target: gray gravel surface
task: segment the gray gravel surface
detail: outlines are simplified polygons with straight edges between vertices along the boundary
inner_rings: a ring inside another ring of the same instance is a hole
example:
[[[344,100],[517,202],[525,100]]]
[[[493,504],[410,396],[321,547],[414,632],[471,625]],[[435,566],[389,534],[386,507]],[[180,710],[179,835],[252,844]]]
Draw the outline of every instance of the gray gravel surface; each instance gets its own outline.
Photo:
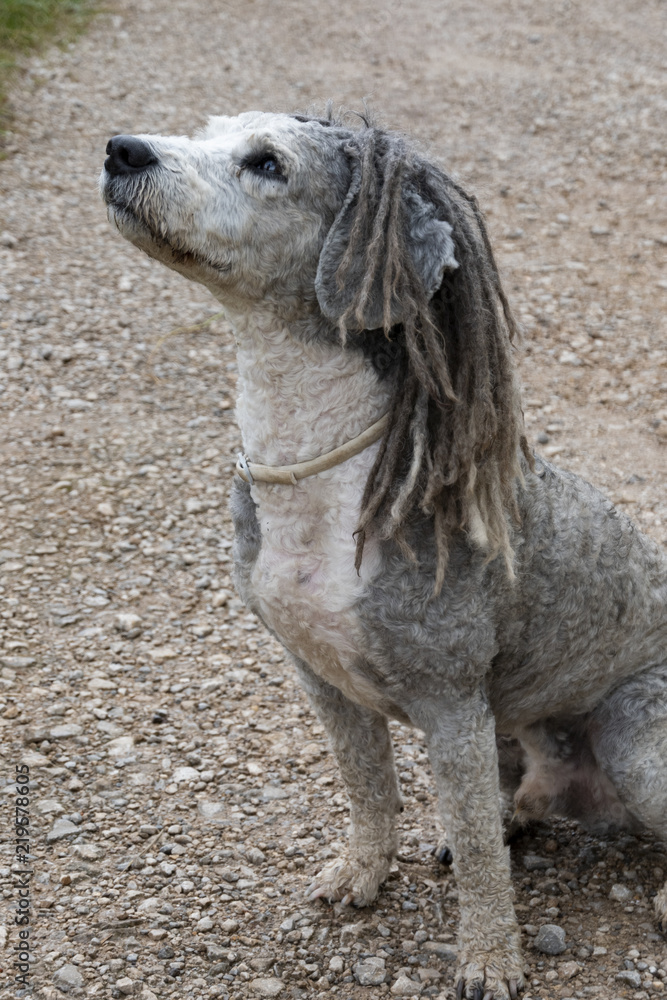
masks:
[[[302,107],[328,97],[358,108],[365,94],[394,123],[417,136],[481,198],[513,304],[527,334],[522,363],[529,436],[547,456],[597,482],[661,542],[667,542],[667,346],[662,318],[667,293],[665,188],[665,3],[612,0],[538,5],[508,0],[468,3],[230,2],[118,0],[74,46],[31,61],[12,98],[16,116],[0,167],[0,456],[0,693],[5,909],[0,944],[13,945],[12,835],[14,763],[29,763],[32,789],[34,995],[38,996],[247,998],[450,996],[458,904],[454,879],[429,856],[436,841],[433,788],[421,734],[392,725],[406,804],[397,866],[372,909],[356,911],[304,900],[309,877],[345,842],[346,800],[324,737],[277,646],[231,592],[227,495],[238,435],[233,420],[236,370],[230,334],[208,294],[142,257],[109,228],[95,187],[107,137],[118,131],[192,132],[210,112]],[[667,943],[654,924],[651,897],[667,873],[666,850],[649,838],[595,838],[564,822],[538,828],[513,847],[516,897],[529,969],[527,998],[648,998],[667,992]],[[209,318],[208,326],[167,336]]]

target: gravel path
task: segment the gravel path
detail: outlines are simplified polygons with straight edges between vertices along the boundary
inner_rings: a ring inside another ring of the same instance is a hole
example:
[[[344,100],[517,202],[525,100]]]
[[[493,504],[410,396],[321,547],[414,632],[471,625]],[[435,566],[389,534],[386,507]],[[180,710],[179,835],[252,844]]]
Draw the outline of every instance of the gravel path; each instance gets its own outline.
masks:
[[[16,120],[0,170],[0,403],[4,476],[0,485],[0,731],[3,743],[4,865],[13,855],[14,764],[29,764],[32,790],[32,981],[37,997],[286,997],[451,996],[457,910],[454,880],[429,857],[435,838],[433,789],[421,735],[393,724],[405,809],[400,859],[375,908],[356,912],[304,901],[308,879],[346,838],[346,801],[323,735],[278,648],[231,592],[227,497],[238,436],[233,419],[236,370],[229,332],[218,317],[201,330],[163,340],[172,329],[214,317],[217,305],[206,293],[137,254],[108,225],[95,187],[107,137],[121,131],[191,132],[209,112],[293,108],[327,96],[356,107],[365,94],[393,123],[414,133],[480,196],[526,342],[522,364],[529,436],[549,456],[598,483],[660,541],[667,543],[667,345],[661,320],[667,295],[665,187],[665,3],[610,0],[540,5],[514,0],[460,4],[282,0],[233,2],[118,0],[77,45],[35,61],[14,96]],[[666,849],[647,838],[596,839],[563,822],[524,837],[513,849],[516,897],[530,971],[527,998],[660,996],[667,992],[667,944],[654,925],[651,897],[667,873]],[[3,867],[5,970],[12,960],[15,878]]]

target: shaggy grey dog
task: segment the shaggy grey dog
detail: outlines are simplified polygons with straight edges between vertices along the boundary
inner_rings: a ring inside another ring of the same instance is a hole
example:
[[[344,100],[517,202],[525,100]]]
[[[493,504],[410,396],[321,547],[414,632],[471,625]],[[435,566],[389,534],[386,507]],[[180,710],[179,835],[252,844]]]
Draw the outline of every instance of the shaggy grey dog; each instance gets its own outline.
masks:
[[[164,264],[203,284],[220,300],[236,332],[239,376],[238,418],[245,448],[233,486],[236,582],[244,599],[293,655],[300,678],[329,735],[350,799],[352,823],[348,849],[315,877],[310,896],[365,905],[373,900],[396,855],[395,815],[401,807],[387,719],[399,719],[424,731],[454,863],[461,909],[458,996],[505,1000],[523,987],[523,966],[503,829],[501,785],[514,796],[514,822],[561,813],[597,826],[633,824],[667,840],[667,560],[664,553],[589,484],[532,456],[526,447],[511,347],[514,325],[476,202],[401,137],[363,122],[356,127],[325,118],[253,113],[213,119],[199,137],[117,136],[110,141],[101,183],[110,218],[126,238]],[[667,886],[654,899],[658,920],[667,923]],[[321,472],[300,464],[324,456]],[[510,762],[499,774],[499,747]]]

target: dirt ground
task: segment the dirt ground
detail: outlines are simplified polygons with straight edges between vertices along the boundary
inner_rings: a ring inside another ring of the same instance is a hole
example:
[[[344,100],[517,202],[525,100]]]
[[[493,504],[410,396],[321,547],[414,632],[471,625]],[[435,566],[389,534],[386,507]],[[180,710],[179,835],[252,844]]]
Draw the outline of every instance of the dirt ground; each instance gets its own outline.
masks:
[[[480,197],[511,300],[526,333],[521,362],[529,437],[543,453],[597,483],[655,539],[667,544],[667,347],[663,318],[666,295],[665,2],[474,0],[465,3],[225,0],[114,0],[77,44],[32,61],[12,97],[16,116],[0,169],[0,390],[2,477],[0,484],[0,707],[4,917],[0,995],[23,995],[13,969],[18,893],[14,848],[15,764],[31,769],[31,981],[35,996],[255,998],[451,996],[457,912],[455,881],[429,855],[435,840],[433,787],[420,733],[392,724],[404,798],[399,862],[374,907],[360,912],[305,901],[308,880],[346,837],[346,800],[324,737],[280,649],[231,592],[227,499],[233,457],[240,445],[233,419],[236,370],[229,332],[222,320],[163,341],[171,330],[215,316],[217,305],[206,293],[142,257],[108,226],[96,187],[108,136],[116,132],[191,132],[212,112],[302,108],[327,98],[357,108],[366,97],[390,124],[406,129]],[[666,849],[649,838],[599,839],[561,821],[523,838],[512,849],[516,898],[529,972],[526,998],[649,998],[667,993],[667,943],[655,925],[651,897],[667,875]],[[562,927],[566,950],[551,956],[535,947],[541,926]]]

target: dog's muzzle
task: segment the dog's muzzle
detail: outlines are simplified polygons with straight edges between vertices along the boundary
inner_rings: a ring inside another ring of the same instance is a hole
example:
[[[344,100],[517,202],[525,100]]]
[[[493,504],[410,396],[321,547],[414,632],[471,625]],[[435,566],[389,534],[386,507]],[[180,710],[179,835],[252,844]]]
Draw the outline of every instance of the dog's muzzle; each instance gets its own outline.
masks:
[[[140,173],[158,162],[157,158],[148,143],[138,138],[128,135],[117,135],[108,141],[106,149],[107,158],[104,163],[105,169],[110,176],[116,176]]]

